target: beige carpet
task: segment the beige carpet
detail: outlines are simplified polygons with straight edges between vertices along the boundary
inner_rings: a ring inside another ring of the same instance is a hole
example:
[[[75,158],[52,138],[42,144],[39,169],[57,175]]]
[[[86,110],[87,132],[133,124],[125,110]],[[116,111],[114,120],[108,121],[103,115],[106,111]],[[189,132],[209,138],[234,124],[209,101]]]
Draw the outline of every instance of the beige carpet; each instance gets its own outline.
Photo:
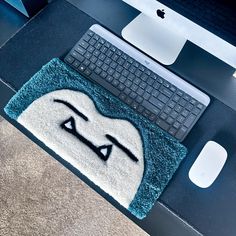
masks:
[[[136,236],[147,235],[143,231],[96,193],[92,190],[77,177],[50,156],[26,137],[10,124],[0,117],[0,236],[49,235],[64,235],[68,236],[79,235],[85,236],[90,235],[121,235]]]

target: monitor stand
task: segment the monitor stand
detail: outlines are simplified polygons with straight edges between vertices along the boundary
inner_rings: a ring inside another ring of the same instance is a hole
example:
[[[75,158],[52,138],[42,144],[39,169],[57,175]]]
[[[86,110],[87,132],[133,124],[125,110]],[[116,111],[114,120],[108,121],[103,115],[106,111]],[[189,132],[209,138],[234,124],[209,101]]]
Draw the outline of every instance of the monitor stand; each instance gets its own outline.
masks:
[[[170,29],[167,28],[162,22],[158,21],[151,17],[141,13],[122,30],[122,34],[123,38],[141,50],[148,55],[165,65],[170,65],[174,63],[187,40],[180,35]]]

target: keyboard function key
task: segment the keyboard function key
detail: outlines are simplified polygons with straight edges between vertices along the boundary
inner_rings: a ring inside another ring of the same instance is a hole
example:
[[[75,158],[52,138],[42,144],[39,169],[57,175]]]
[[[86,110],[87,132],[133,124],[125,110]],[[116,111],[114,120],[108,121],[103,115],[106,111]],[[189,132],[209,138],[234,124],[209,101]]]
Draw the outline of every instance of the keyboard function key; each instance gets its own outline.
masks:
[[[190,101],[191,97],[189,95],[185,94],[181,97],[183,97],[183,99],[187,100],[185,101]]]
[[[93,31],[89,30],[88,29],[87,34],[91,37],[93,37],[94,33]]]
[[[200,103],[197,105],[197,109],[198,107],[201,111],[204,107],[204,105]]]
[[[178,90],[176,94],[181,97],[183,96],[183,92],[180,90]]]
[[[116,52],[117,49],[115,48],[117,47],[111,46],[110,50],[113,52]]]
[[[169,82],[165,81],[163,83],[163,87],[164,85],[167,89],[168,88],[171,86]]]
[[[160,90],[163,94],[170,98],[173,94],[173,92],[171,90],[164,87],[163,86]]]
[[[91,36],[87,34],[85,34],[82,38],[84,41],[88,42],[91,38]]]
[[[148,69],[147,69],[143,72],[147,75],[150,76],[151,75],[151,71]]]
[[[116,53],[119,57],[120,56],[122,55],[122,51],[118,49],[117,48]]]
[[[197,103],[197,101],[196,100],[192,98],[191,100],[190,98],[190,102],[192,105],[196,105]]]
[[[177,88],[175,86],[171,85],[170,89],[173,93],[176,92]]]
[[[177,94],[173,96],[173,101],[178,102],[180,98],[180,96],[178,96]]]
[[[102,38],[100,38],[99,41],[99,43],[104,44],[105,44],[106,41]]]
[[[161,84],[157,81],[155,81],[153,85],[152,84],[153,88],[158,89],[160,88]]]
[[[106,46],[104,47],[110,48],[111,44],[110,43],[106,41],[104,45]]]
[[[94,34],[93,38],[97,41],[100,39],[100,36],[96,34]]]
[[[179,104],[183,107],[186,105],[187,101],[182,98],[181,98],[179,102]]]

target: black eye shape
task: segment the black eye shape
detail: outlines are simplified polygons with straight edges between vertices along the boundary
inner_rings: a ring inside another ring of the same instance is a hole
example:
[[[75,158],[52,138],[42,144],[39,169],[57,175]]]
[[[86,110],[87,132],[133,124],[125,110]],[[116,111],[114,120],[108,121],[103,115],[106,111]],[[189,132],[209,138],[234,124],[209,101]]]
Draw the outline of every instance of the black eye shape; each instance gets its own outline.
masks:
[[[73,105],[65,101],[59,99],[55,99],[52,101],[63,104],[73,111],[74,112],[79,116],[86,121],[88,121],[88,117],[86,116],[75,108]]]

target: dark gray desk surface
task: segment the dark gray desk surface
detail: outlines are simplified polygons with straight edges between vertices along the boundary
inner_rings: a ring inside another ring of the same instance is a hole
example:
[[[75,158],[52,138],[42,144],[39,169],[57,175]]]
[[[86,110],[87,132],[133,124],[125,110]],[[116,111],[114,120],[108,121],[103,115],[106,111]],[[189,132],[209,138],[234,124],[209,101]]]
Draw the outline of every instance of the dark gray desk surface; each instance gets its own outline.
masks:
[[[0,42],[0,46],[8,40],[14,34],[27,22],[27,18],[12,7],[3,1],[2,3],[0,0]]]
[[[236,231],[236,226],[234,222],[236,217],[236,187],[235,183],[236,175],[236,133],[234,129],[236,117],[236,112],[231,109],[216,99],[212,98],[211,104],[203,116],[196,125],[184,142],[184,143],[189,150],[189,154],[164,192],[159,200],[162,203],[167,206],[201,232],[207,235],[234,235]],[[91,25],[97,21],[82,13],[68,3],[62,0],[58,0],[50,5],[35,18],[6,44],[0,51],[0,77],[17,89],[18,89],[44,64],[53,57],[62,56],[68,51],[87,29]],[[225,147],[228,151],[229,157],[225,166],[220,176],[211,188],[203,190],[198,188],[191,183],[188,178],[188,171],[204,144],[210,139],[215,140]],[[97,10],[90,13],[99,22],[106,25],[111,30],[119,35],[121,29],[137,12],[119,1],[101,1],[96,7]],[[57,156],[22,127],[12,120],[11,122],[17,127],[76,174],[131,219],[152,235],[158,235],[158,225],[161,213],[164,209],[161,204],[157,203],[153,208],[149,215],[142,221],[136,219],[120,206],[106,194],[99,190],[96,186]],[[189,71],[184,67],[180,67],[180,64],[184,64],[183,58],[188,58],[189,49],[195,50],[196,57],[200,57],[193,45],[189,44],[182,53],[180,62],[170,68],[179,74],[188,75]],[[1,114],[5,116],[2,110],[7,101],[13,93],[5,85],[1,84]],[[94,9],[85,3],[89,4],[88,0],[84,1],[77,1],[81,3],[80,7],[83,11]],[[188,229],[182,233],[176,229],[177,231],[166,235],[190,235]],[[230,68],[220,65],[224,75],[229,75]],[[183,77],[189,80],[194,84],[195,80],[191,80],[191,77]],[[123,19],[119,21],[115,20],[121,17]],[[101,13],[102,8],[107,10]],[[212,70],[212,76],[216,75]],[[204,77],[204,70],[201,75]],[[184,224],[182,228],[187,228]]]

